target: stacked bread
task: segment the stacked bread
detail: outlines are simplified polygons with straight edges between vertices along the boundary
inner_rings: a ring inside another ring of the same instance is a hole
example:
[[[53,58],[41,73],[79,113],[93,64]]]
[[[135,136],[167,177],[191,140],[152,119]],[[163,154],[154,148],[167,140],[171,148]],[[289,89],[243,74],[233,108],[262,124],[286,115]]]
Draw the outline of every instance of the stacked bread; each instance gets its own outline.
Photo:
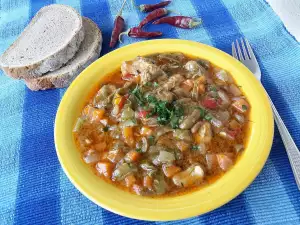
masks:
[[[81,71],[99,57],[102,44],[102,37],[101,32],[96,24],[88,18],[81,17],[75,9],[65,5],[54,4],[42,8],[35,16],[19,37],[0,57],[0,68],[9,76],[16,79],[23,79],[30,90],[44,90],[52,88],[58,88],[67,87],[76,77]]]

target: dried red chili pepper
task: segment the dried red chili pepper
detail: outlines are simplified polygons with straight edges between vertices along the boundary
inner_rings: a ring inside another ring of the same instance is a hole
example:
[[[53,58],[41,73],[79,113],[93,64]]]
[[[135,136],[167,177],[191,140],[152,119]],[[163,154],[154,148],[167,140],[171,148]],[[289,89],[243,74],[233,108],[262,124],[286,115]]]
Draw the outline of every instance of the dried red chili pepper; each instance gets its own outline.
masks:
[[[156,9],[165,7],[165,6],[169,5],[172,1],[165,1],[155,4],[144,4],[137,6],[134,2],[134,0],[132,0],[132,4],[136,6],[141,12],[150,12]]]
[[[148,14],[140,23],[139,26],[141,28],[147,24],[148,23],[160,17],[167,15],[170,11],[164,8],[161,8],[157,9]]]
[[[130,37],[139,38],[148,38],[160,36],[162,35],[162,32],[147,32],[143,31],[140,27],[135,27],[131,28],[125,32],[122,32],[119,37],[119,41],[122,42],[121,40],[121,36],[125,34],[126,34]]]
[[[157,20],[152,23],[155,24],[163,24],[165,23],[173,26],[182,28],[186,29],[190,29],[195,27],[201,24],[202,23],[201,21],[197,21],[194,19],[190,17],[182,16],[173,16],[171,17],[164,17]]]
[[[124,1],[119,12],[116,17],[115,21],[114,22],[114,26],[111,37],[110,44],[110,48],[113,48],[116,44],[118,40],[119,36],[123,29],[125,25],[125,23],[123,18],[122,15],[121,17],[122,11],[127,0],[124,0]]]

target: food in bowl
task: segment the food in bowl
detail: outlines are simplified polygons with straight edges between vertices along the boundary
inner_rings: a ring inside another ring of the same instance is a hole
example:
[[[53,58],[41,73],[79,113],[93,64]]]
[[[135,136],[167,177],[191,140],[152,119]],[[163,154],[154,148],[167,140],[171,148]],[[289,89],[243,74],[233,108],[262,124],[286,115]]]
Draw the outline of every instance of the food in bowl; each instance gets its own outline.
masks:
[[[159,53],[133,59],[125,62],[113,73],[106,76],[100,83],[100,87],[92,96],[83,110],[74,127],[73,133],[84,162],[89,165],[94,172],[105,180],[123,189],[139,195],[150,196],[162,196],[186,193],[213,182],[229,170],[236,161],[247,143],[248,117],[250,106],[245,96],[230,74],[221,68],[216,67],[208,61],[179,53]]]

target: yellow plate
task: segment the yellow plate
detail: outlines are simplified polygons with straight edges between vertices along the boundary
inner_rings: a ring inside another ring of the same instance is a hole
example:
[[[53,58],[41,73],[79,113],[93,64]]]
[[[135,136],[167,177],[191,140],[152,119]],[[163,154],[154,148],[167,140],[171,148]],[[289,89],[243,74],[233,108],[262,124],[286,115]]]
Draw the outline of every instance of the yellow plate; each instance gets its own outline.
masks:
[[[81,73],[67,90],[60,104],[55,121],[55,142],[57,154],[64,171],[78,190],[96,204],[108,210],[127,217],[139,219],[160,221],[181,219],[203,214],[223,205],[241,193],[255,178],[261,170],[269,154],[272,142],[274,128],[272,112],[263,88],[247,68],[229,55],[215,48],[191,41],[166,39],[141,42],[126,46],[116,50],[100,58]],[[248,145],[240,159],[231,170],[213,184],[194,192],[182,196],[153,199],[128,193],[109,184],[99,178],[84,164],[76,147],[72,135],[72,129],[76,119],[78,117],[91,88],[95,86],[103,76],[112,72],[121,65],[121,61],[130,60],[137,56],[163,52],[176,52],[176,51],[208,60],[232,74],[236,81],[242,88],[251,105],[250,119],[252,122],[250,128]]]

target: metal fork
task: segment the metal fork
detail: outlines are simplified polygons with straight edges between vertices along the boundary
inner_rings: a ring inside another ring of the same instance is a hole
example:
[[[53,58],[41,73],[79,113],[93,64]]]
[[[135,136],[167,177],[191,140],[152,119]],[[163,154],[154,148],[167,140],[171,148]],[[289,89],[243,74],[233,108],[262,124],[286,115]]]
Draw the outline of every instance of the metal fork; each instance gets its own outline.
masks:
[[[300,189],[300,153],[297,147],[285,125],[274,105],[270,97],[266,92],[268,97],[274,114],[275,120],[286,150],[294,175],[299,191]],[[261,71],[258,63],[251,47],[247,39],[245,41],[241,38],[240,42],[242,47],[240,47],[239,40],[236,40],[236,48],[234,42],[232,42],[232,56],[240,61],[254,74],[257,79],[261,82]]]

